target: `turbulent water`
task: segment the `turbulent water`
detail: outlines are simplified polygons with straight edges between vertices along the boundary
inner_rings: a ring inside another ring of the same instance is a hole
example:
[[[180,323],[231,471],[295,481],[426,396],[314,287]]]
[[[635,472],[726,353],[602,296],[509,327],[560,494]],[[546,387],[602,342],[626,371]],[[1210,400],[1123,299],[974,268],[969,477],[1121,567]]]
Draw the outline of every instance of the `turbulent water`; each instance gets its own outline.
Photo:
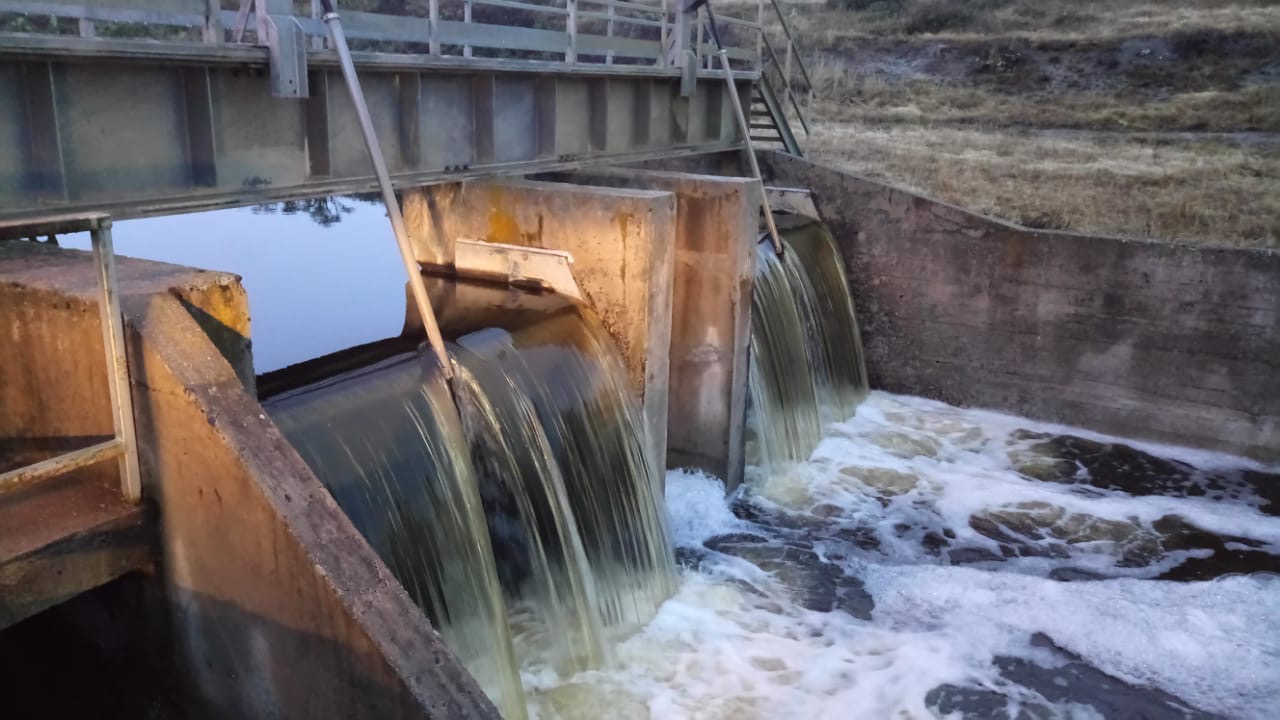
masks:
[[[646,628],[617,648],[618,661],[606,670],[570,675],[525,673],[526,689],[534,690],[533,715],[543,718],[1034,718],[1272,718],[1280,696],[1280,477],[1239,459],[1177,449],[1128,445],[1080,431],[875,391],[848,421],[831,425],[810,459],[783,472],[755,477],[727,501],[718,480],[676,471],[667,478],[667,511],[684,570],[679,591]]]

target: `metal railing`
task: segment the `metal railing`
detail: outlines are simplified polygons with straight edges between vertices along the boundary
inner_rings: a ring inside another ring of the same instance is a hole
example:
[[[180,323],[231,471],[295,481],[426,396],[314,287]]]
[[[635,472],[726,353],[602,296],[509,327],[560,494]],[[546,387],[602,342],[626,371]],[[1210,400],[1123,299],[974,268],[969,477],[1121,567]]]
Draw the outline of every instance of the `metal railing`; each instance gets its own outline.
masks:
[[[811,132],[804,108],[811,107],[814,97],[814,86],[785,14],[778,0],[768,0],[781,33],[783,46],[781,55],[776,51],[765,30],[767,25],[766,20],[765,0],[759,0],[759,25],[761,29],[759,36],[761,47],[759,52],[762,81],[768,83],[782,95],[795,113],[806,133]]]
[[[699,67],[710,67],[714,54],[700,33],[699,42],[682,44],[675,41],[685,0],[423,0],[405,4],[406,14],[386,14],[362,11],[358,0],[338,4],[348,37],[375,51],[461,58],[488,57],[597,65],[625,64],[664,68],[685,64],[679,50],[692,49]],[[0,0],[0,32],[17,17],[28,21],[19,24],[19,32],[93,37],[116,36],[223,45],[265,45],[282,57],[328,47],[318,0],[241,0],[236,9],[227,9],[217,0],[17,0]],[[754,70],[761,69],[761,22],[724,14],[723,21],[739,29],[728,49],[731,58]],[[152,34],[139,33],[137,26],[150,26]]]
[[[62,454],[0,474],[0,493],[4,493],[102,461],[118,459],[122,493],[130,503],[141,500],[141,482],[122,315],[120,308],[110,216],[96,213],[73,216],[52,216],[39,221],[0,222],[0,239],[86,231],[90,232],[99,288],[99,305],[113,425],[113,439]]]

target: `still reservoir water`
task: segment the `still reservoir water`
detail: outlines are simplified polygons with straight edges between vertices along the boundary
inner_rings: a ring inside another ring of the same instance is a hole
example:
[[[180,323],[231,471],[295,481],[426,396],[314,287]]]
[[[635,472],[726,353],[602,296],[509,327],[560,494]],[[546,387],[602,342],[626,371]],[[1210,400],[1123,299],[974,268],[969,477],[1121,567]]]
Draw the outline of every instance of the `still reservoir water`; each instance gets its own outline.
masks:
[[[244,208],[116,222],[112,236],[119,255],[240,274],[249,297],[255,370],[260,374],[356,345],[399,335],[404,322],[405,298],[403,266],[382,207],[351,198],[329,199],[330,209],[325,218],[338,220],[322,228],[308,212],[290,213]],[[60,238],[61,246],[86,250],[90,248],[87,232]]]

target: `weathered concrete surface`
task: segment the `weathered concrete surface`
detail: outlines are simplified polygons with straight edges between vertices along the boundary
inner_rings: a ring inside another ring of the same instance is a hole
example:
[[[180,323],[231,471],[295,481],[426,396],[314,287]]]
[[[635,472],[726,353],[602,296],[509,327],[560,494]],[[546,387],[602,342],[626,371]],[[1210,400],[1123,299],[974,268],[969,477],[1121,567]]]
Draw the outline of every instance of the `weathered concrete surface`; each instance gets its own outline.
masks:
[[[678,201],[671,337],[671,398],[668,410],[668,467],[697,467],[725,480],[730,489],[740,483],[744,469],[743,438],[749,357],[751,299],[755,269],[755,244],[760,205],[758,184],[749,179],[672,172],[613,169],[575,173],[564,177],[583,183],[664,190],[674,193]]]
[[[467,239],[569,252],[574,257],[573,274],[585,296],[620,349],[634,387],[641,393],[653,458],[660,466],[667,447],[669,348],[671,339],[673,251],[676,223],[676,202],[670,193],[647,190],[628,190],[543,182],[513,182],[467,184],[423,188],[418,199],[406,199],[406,207],[430,206],[430,224],[424,219],[429,216],[415,208],[406,218],[420,262],[430,264],[453,258],[452,241]]]
[[[1280,461],[1280,253],[1273,251],[1191,247],[1024,229],[878,183],[775,152],[764,157],[775,182],[811,188],[817,205],[841,245],[858,309],[871,384],[885,390],[920,394],[961,405],[987,407],[1121,435],[1239,453],[1267,461]]]
[[[0,630],[132,571],[151,567],[156,556],[155,525],[147,506],[132,505],[123,499],[119,485],[70,476],[0,495]]]
[[[496,711],[449,653],[419,611],[262,410],[201,326],[217,319],[231,334],[247,331],[247,302],[235,277],[122,258],[119,264],[146,499],[158,505],[161,549],[159,577],[167,595],[166,611],[174,641],[173,658],[186,680],[186,702],[193,717],[496,717]],[[65,443],[69,437],[100,436],[110,432],[94,280],[87,254],[43,248],[27,243],[0,243],[0,378],[0,437]]]

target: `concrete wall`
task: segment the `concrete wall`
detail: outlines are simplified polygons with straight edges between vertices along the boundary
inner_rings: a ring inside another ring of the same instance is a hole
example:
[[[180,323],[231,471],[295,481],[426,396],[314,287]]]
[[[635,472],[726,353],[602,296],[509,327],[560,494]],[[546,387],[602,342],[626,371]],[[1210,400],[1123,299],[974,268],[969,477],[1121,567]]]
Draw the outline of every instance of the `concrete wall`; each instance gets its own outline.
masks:
[[[158,504],[161,553],[158,576],[167,597],[164,611],[174,642],[166,657],[186,676],[187,703],[193,717],[495,718],[497,713],[300,458],[271,423],[202,326],[217,324],[243,341],[248,317],[244,293],[235,277],[122,258],[119,266],[146,500]],[[94,281],[89,255],[14,243],[0,259],[0,403],[0,437],[67,437],[111,434]]]
[[[744,467],[743,444],[750,333],[750,311],[755,269],[755,244],[760,206],[756,182],[743,178],[656,171],[618,169],[575,173],[564,177],[581,183],[662,190],[674,193],[678,201],[671,343],[671,396],[668,418],[669,438],[667,456],[668,467],[696,467],[725,480],[730,489],[741,481]]]
[[[961,405],[987,407],[1120,435],[1245,454],[1266,461],[1280,461],[1280,253],[1273,251],[1191,247],[1027,229],[985,218],[921,196],[778,153],[766,155],[767,170],[777,184],[811,188],[817,205],[841,246],[857,306],[872,387],[923,395]]]
[[[543,182],[509,182],[505,183],[474,183],[426,188],[414,199],[406,198],[407,220],[421,262],[448,263],[451,240],[470,239],[570,252],[574,259],[573,273],[584,294],[619,347],[634,386],[641,392],[653,457],[660,468],[667,443],[669,348],[671,339],[673,250],[676,222],[676,201],[670,193],[643,190],[625,190]],[[432,213],[421,212],[423,205],[430,205]]]

